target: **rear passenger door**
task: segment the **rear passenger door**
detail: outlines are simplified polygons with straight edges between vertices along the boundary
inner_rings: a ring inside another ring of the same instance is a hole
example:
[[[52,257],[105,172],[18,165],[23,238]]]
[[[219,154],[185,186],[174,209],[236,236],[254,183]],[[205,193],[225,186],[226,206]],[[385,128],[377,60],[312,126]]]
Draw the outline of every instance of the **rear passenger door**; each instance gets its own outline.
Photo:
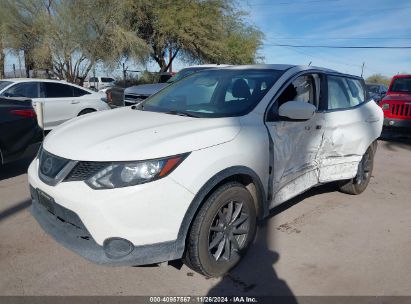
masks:
[[[326,182],[352,178],[357,174],[358,165],[370,142],[369,125],[378,120],[378,117],[374,117],[372,109],[365,103],[366,97],[365,90],[365,86],[362,79],[337,75],[328,75],[325,82],[326,86],[327,96],[324,100],[323,109],[322,113],[317,113],[323,117],[323,123],[322,127],[324,131],[323,141],[319,150],[320,163],[319,178],[319,182]]]
[[[80,107],[79,103],[73,95],[73,91],[72,86],[63,83],[51,82],[43,82],[41,93],[42,97],[38,99],[44,102],[44,125],[46,130],[49,130],[70,119],[76,116],[78,112],[78,108]]]

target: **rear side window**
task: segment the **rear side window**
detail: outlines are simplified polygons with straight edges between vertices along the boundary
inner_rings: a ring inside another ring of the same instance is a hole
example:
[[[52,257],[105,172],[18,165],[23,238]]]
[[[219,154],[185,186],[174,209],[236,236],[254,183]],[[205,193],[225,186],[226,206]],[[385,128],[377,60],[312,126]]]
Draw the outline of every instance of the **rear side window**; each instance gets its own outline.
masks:
[[[25,83],[18,83],[7,89],[2,95],[8,97],[21,97],[34,98],[38,98],[39,96],[39,83],[37,82],[27,82]]]
[[[89,92],[79,88],[73,86],[72,88],[73,92],[73,96],[75,97],[79,97],[87,94],[92,94],[90,93]]]
[[[115,80],[113,78],[105,77],[101,77],[101,81],[105,83],[114,82]]]
[[[89,82],[98,82],[98,79],[95,77],[91,77],[89,80]]]
[[[365,101],[365,93],[364,88],[360,80],[352,78],[343,77],[337,76],[328,76],[328,110],[343,109],[347,109],[359,105]]]
[[[0,91],[2,90],[12,83],[13,82],[7,81],[0,81]]]
[[[43,84],[45,88],[45,94],[47,98],[56,98],[73,97],[73,91],[71,86],[64,84],[60,83],[46,82]]]

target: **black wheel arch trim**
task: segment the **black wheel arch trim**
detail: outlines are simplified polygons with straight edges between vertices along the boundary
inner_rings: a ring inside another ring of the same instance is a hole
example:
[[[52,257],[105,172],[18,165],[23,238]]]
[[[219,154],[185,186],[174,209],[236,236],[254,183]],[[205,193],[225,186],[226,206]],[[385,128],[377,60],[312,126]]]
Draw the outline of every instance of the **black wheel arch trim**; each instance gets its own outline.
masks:
[[[202,204],[214,188],[223,181],[231,177],[238,175],[245,175],[251,178],[256,187],[256,192],[258,208],[258,218],[261,219],[268,215],[269,210],[267,202],[267,196],[260,178],[252,169],[244,166],[234,166],[223,170],[216,174],[205,183],[201,189],[197,193],[188,208],[181,223],[176,243],[178,254],[182,256],[184,252],[186,243],[186,237],[193,221]]]

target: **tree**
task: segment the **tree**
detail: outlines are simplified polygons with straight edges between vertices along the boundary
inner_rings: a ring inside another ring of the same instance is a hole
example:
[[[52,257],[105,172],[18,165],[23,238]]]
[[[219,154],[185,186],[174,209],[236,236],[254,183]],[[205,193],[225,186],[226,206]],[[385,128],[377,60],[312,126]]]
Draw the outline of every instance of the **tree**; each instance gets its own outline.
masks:
[[[365,79],[367,83],[372,83],[385,84],[385,85],[389,86],[391,79],[388,77],[381,74],[374,74]]]
[[[48,29],[47,41],[51,51],[53,62],[53,71],[55,75],[73,82],[82,82],[95,64],[101,62],[109,65],[113,65],[123,56],[129,56],[143,60],[147,55],[149,50],[146,44],[138,37],[133,32],[122,26],[124,15],[124,8],[122,0],[112,0],[108,1],[102,0],[74,1],[68,1],[54,2],[52,16]]]
[[[46,25],[45,20],[47,20],[47,8],[51,5],[51,0],[2,0],[1,5],[3,23],[4,47],[14,49],[15,52],[24,51],[24,55],[26,71],[26,76],[29,77],[29,71],[35,67],[36,63],[36,55],[34,54],[37,48],[41,47],[44,41],[43,40],[46,30]]]
[[[174,59],[178,56],[183,60],[190,62],[205,63],[222,63],[241,64],[252,63],[256,61],[256,53],[261,44],[263,34],[255,28],[246,24],[243,19],[243,12],[237,10],[231,0],[182,0],[178,1],[166,0],[151,1],[147,0],[136,1],[128,0],[126,4],[127,18],[136,34],[142,38],[151,48],[150,56],[159,66],[161,72],[166,71]],[[167,62],[167,53],[171,53]]]
[[[1,9],[8,17],[5,23],[8,47],[16,51],[20,50],[24,51],[27,74],[29,78],[29,71],[35,68],[43,69],[60,78],[72,82],[82,83],[93,66],[98,63],[103,63],[107,65],[114,65],[121,57],[126,56],[142,60],[148,57],[149,49],[145,42],[128,29],[123,26],[124,14],[124,2],[120,0],[89,0],[85,1],[67,0],[63,1],[51,0],[3,0]]]

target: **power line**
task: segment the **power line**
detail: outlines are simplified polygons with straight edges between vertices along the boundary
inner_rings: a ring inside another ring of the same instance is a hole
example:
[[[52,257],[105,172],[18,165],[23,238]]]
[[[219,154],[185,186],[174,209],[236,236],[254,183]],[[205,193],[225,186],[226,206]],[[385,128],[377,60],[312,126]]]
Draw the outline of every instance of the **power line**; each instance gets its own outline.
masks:
[[[250,4],[250,6],[264,6],[283,5],[294,5],[305,4],[318,3],[322,3],[327,2],[325,3],[333,2],[337,2],[342,0],[312,0],[310,1],[292,2],[288,2],[270,3]]]
[[[273,39],[282,40],[411,40],[411,37],[322,37],[276,37],[272,36]]]
[[[299,48],[322,48],[343,49],[411,49],[411,46],[342,46],[322,45],[304,45],[284,44],[269,44],[265,43],[265,45],[270,46],[286,47]]]

